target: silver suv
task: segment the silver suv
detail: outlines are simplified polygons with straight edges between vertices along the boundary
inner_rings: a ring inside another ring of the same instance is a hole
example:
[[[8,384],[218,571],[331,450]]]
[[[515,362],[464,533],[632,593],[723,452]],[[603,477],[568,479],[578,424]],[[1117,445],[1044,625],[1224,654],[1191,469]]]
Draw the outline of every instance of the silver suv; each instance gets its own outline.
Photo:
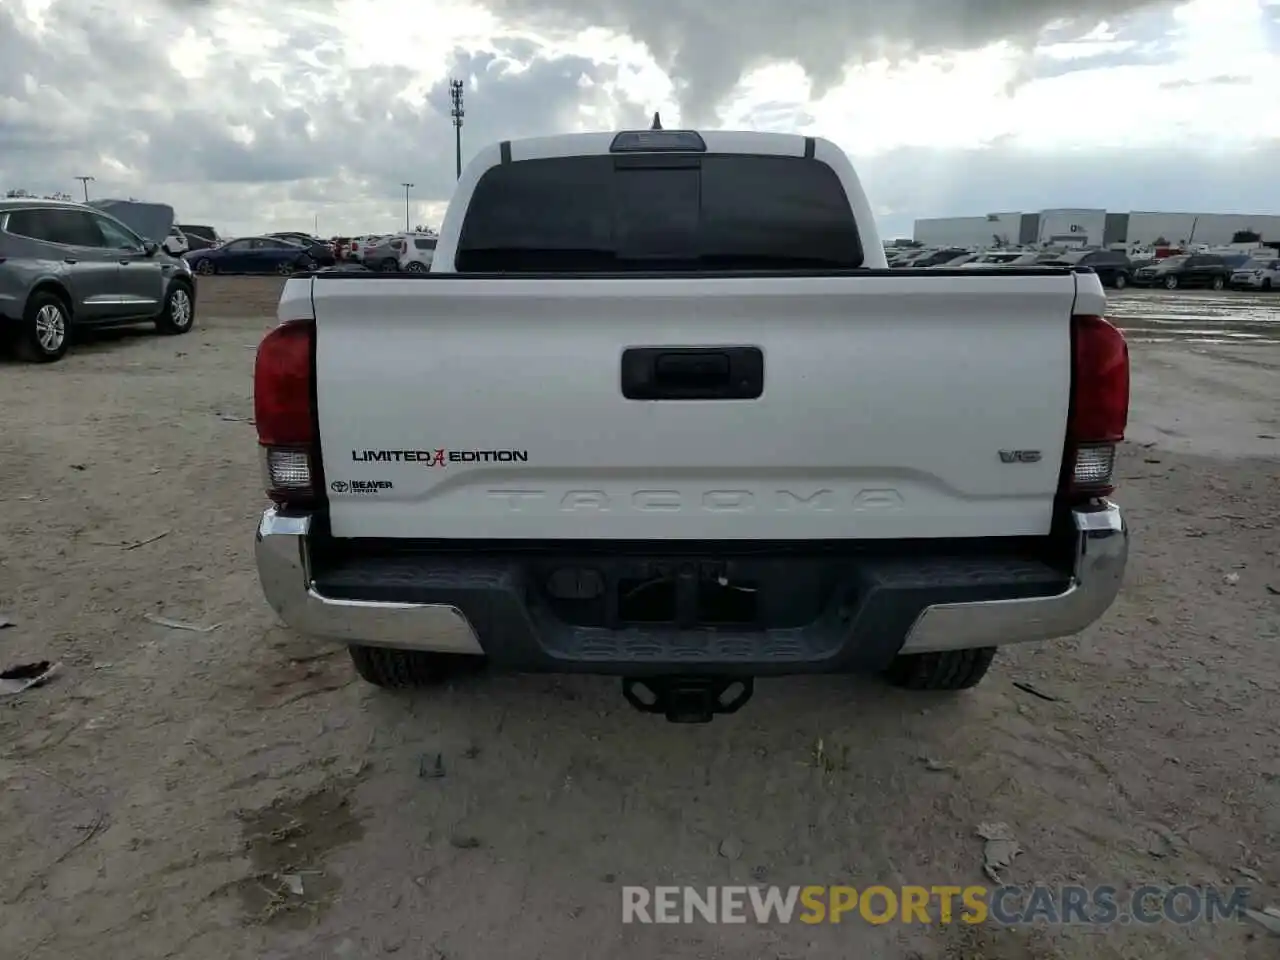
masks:
[[[20,355],[36,362],[54,362],[64,356],[75,330],[153,322],[162,334],[183,334],[191,330],[195,319],[195,285],[189,266],[181,259],[170,256],[154,241],[144,240],[115,218],[89,206],[74,203],[25,199],[0,199],[0,335],[15,342]]]

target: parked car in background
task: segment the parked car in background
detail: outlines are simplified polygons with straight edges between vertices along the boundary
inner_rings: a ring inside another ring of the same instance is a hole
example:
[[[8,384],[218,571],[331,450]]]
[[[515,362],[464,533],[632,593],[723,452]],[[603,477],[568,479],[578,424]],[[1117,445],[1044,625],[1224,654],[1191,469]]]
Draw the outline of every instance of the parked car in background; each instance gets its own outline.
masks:
[[[1123,251],[1101,250],[1067,251],[1048,260],[1040,260],[1040,265],[1055,266],[1088,267],[1093,269],[1105,286],[1123,290],[1128,285],[1132,277],[1132,265],[1128,257]]]
[[[279,233],[266,235],[268,239],[276,239],[295,244],[305,249],[318,266],[332,266],[336,261],[332,246],[329,242],[316,238],[304,233]]]
[[[944,248],[912,259],[905,263],[901,262],[893,264],[896,267],[901,266],[915,268],[926,268],[940,266],[954,259],[967,255],[971,252],[962,248]]]
[[[170,231],[161,245],[166,252],[172,256],[179,257],[190,249],[190,245],[188,239],[175,224]]]
[[[389,237],[385,235],[366,235],[353,238],[348,249],[348,259],[364,262],[368,253]]]
[[[1235,269],[1231,276],[1230,284],[1233,288],[1258,289],[1265,290],[1280,289],[1280,258],[1272,257],[1263,257],[1252,259]]]
[[[980,255],[975,252],[966,252],[966,253],[953,258],[942,263],[934,265],[931,269],[956,269],[976,259]]]
[[[405,249],[406,244],[405,235],[397,235],[384,238],[375,244],[366,246],[361,257],[362,262],[370,269],[382,272],[395,272],[399,269],[400,259]]]
[[[1232,269],[1221,256],[1208,254],[1184,255],[1166,257],[1136,271],[1131,278],[1133,283],[1140,286],[1161,286],[1170,290],[1186,287],[1209,287],[1216,290],[1222,290],[1231,279]]]
[[[1035,251],[988,251],[961,265],[962,269],[980,269],[996,267],[1018,267],[1035,265],[1041,255]]]
[[[311,250],[292,242],[271,237],[247,237],[229,241],[218,247],[190,252],[184,256],[195,272],[202,275],[221,273],[243,273],[250,274],[273,273],[284,275],[310,271],[319,265]]]
[[[24,358],[40,363],[61,359],[78,329],[152,323],[164,334],[184,334],[192,328],[195,316],[195,288],[189,267],[182,259],[169,256],[157,242],[143,239],[123,223],[99,209],[76,203],[25,198],[0,201],[0,334],[13,341]]]
[[[415,273],[423,273],[430,272],[434,258],[438,238],[431,236],[414,235],[406,238],[405,248],[401,254],[399,262],[399,269],[404,272]]]
[[[198,250],[218,246],[222,241],[216,229],[210,226],[193,224],[176,224],[176,228],[185,236],[188,242],[188,250]]]

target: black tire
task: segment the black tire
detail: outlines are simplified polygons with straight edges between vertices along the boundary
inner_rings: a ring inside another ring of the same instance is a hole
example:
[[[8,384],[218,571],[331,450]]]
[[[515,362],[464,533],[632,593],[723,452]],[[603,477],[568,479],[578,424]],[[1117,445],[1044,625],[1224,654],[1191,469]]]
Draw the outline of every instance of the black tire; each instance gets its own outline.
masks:
[[[314,269],[315,263],[308,257],[304,256],[295,261],[290,262],[286,261],[282,261],[277,268],[279,275],[288,277],[298,273],[304,273],[309,272]]]
[[[981,682],[996,655],[994,647],[897,656],[883,674],[890,684],[907,689],[930,691],[953,691],[971,688]]]
[[[190,285],[182,281],[175,280],[169,287],[162,312],[155,320],[157,330],[164,335],[180,335],[190,332],[195,322],[195,303],[194,292]]]
[[[66,302],[52,291],[41,290],[32,294],[28,301],[17,343],[17,354],[25,360],[36,363],[49,363],[58,361],[65,355],[70,344],[72,323],[69,309]]]
[[[1128,278],[1126,274],[1122,273],[1119,273],[1114,276],[1113,287],[1117,290],[1122,290],[1126,288],[1128,284]]]
[[[1264,278],[1261,285],[1261,289],[1264,291],[1270,291],[1272,288],[1272,280],[1269,278]]]
[[[1179,281],[1177,275],[1170,275],[1163,280],[1163,285],[1166,289],[1171,290],[1177,289],[1179,285]]]
[[[428,271],[426,265],[418,261],[410,261],[406,266],[406,271],[410,273],[424,273]]]
[[[1216,291],[1219,291],[1223,289],[1225,285],[1225,279],[1221,276],[1215,276],[1210,283],[1211,288]]]
[[[368,683],[387,689],[411,689],[437,685],[470,667],[474,669],[482,662],[483,658],[353,644],[347,647],[357,674]]]
[[[398,272],[399,268],[398,260],[391,258],[387,258],[380,262],[379,269],[380,271],[389,273]]]
[[[210,276],[217,273],[217,267],[213,260],[206,258],[198,261],[195,269],[198,274],[204,276]]]

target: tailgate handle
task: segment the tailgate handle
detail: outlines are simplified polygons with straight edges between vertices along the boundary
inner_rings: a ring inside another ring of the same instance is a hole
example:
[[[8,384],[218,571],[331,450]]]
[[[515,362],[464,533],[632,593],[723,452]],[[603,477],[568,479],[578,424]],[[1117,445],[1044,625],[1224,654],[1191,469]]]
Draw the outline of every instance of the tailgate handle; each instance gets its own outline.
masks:
[[[727,346],[723,347],[639,347],[626,349],[622,356],[621,385],[624,398],[640,400],[738,400],[759,398],[763,391],[763,355],[758,347]]]
[[[730,372],[730,362],[727,353],[675,353],[661,354],[656,358],[654,368],[654,380],[658,385],[673,387],[711,388],[724,386],[728,380]]]

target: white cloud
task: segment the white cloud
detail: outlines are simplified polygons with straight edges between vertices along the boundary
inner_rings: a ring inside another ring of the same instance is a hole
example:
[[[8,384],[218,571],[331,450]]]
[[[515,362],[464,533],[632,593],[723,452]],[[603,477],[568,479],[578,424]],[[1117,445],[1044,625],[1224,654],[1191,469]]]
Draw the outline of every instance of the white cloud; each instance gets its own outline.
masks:
[[[0,0],[0,187],[65,190],[74,174],[94,172],[101,191],[169,200],[186,219],[220,223],[229,231],[310,226],[316,214],[330,231],[390,228],[403,220],[402,180],[414,181],[414,219],[439,217],[453,180],[453,140],[445,81],[456,75],[468,81],[465,151],[505,137],[643,123],[657,109],[669,126],[711,110],[725,126],[821,134],[851,150],[877,193],[871,200],[894,226],[912,217],[1046,204],[1193,208],[1209,202],[1280,206],[1274,176],[1241,185],[1232,165],[1254,164],[1280,136],[1273,77],[1280,76],[1280,3],[1257,0],[1076,0],[1066,21],[1059,6],[1023,0],[923,0],[889,7],[866,0],[795,0],[718,6],[679,0],[278,0],[137,0],[131,5],[81,0]],[[1163,158],[1174,155],[1198,177],[1169,178]],[[1141,163],[1161,166],[1160,176],[1144,173]]]

